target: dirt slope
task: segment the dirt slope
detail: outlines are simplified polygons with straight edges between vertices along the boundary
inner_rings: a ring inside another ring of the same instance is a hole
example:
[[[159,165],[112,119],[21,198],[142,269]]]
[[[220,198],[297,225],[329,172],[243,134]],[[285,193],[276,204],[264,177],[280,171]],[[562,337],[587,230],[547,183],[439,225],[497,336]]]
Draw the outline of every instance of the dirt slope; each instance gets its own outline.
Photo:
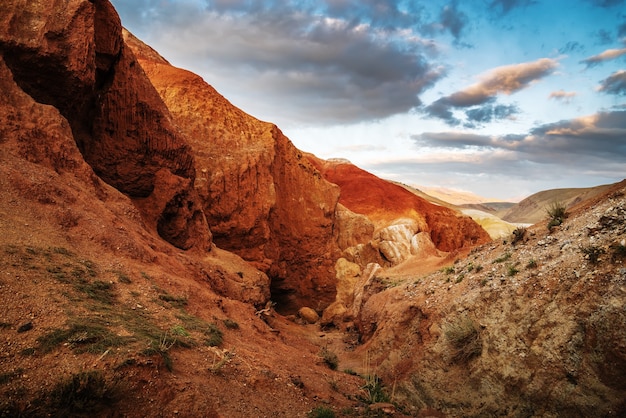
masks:
[[[614,185],[604,185],[590,188],[556,189],[542,191],[534,194],[526,198],[515,205],[507,209],[498,212],[497,215],[506,221],[513,223],[521,223],[534,224],[546,218],[546,211],[552,204],[557,203],[563,204],[567,208],[571,207],[581,202],[603,193]]]
[[[418,271],[381,272],[371,279],[370,288],[379,288],[362,304],[357,323],[364,342],[352,356],[367,355],[373,366],[395,390],[397,398],[409,404],[415,413],[428,407],[452,417],[496,416],[620,416],[626,413],[626,339],[625,326],[626,278],[626,183],[622,182],[573,209],[563,225],[549,232],[545,221],[527,230],[523,239],[514,244],[493,242],[478,248],[466,258],[455,261],[450,267],[428,275],[420,275]]]

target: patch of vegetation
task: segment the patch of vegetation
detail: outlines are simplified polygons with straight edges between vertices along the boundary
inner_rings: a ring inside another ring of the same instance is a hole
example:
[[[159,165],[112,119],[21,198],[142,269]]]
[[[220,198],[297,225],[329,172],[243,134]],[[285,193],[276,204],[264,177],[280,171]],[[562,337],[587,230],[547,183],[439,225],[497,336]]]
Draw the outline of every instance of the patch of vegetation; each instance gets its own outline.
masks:
[[[318,406],[307,413],[307,417],[310,418],[335,418],[336,416],[334,412],[331,408],[324,406]]]
[[[7,322],[1,321],[0,324],[0,329],[9,328],[13,326],[13,324]]]
[[[536,260],[534,259],[530,259],[526,265],[527,270],[528,269],[532,269],[537,268],[538,265]]]
[[[479,327],[469,316],[461,316],[451,322],[445,324],[443,329],[444,335],[450,346],[450,357],[453,361],[463,363],[467,362],[473,358],[482,354],[482,339],[480,333]]]
[[[444,267],[442,270],[446,275],[450,275],[455,273],[455,267],[453,266],[446,266],[448,267]]]
[[[176,336],[186,337],[190,336],[189,332],[182,326],[180,325],[175,325],[170,329],[170,333]]]
[[[546,208],[546,214],[548,219],[548,223],[547,227],[550,232],[554,227],[559,226],[564,222],[568,215],[564,204],[560,202],[554,202]]]
[[[75,373],[67,379],[57,384],[47,398],[50,408],[55,411],[55,416],[75,416],[79,414],[96,414],[108,408],[120,399],[122,391],[118,382],[112,382],[106,378],[102,372],[96,371],[90,371]]]
[[[224,326],[228,329],[232,330],[239,329],[239,325],[236,321],[229,319],[224,319],[223,322]]]
[[[506,276],[511,277],[517,274],[519,271],[516,267],[515,263],[514,265],[509,265],[507,268]]]
[[[617,244],[612,244],[610,245],[611,253],[611,260],[614,264],[618,259],[622,259],[626,258],[626,245],[619,243]]]
[[[509,260],[510,259],[512,255],[510,252],[506,252],[506,253],[499,257],[493,260],[494,265],[495,264],[498,263],[502,263]]]
[[[466,271],[469,273],[470,271],[471,273],[474,268],[474,267],[473,263],[470,262],[466,267]]]
[[[365,384],[361,387],[363,395],[360,399],[367,404],[371,404],[385,402],[389,402],[390,398],[385,389],[382,382],[381,378],[375,374],[365,376]]]
[[[48,333],[41,336],[37,339],[38,344],[38,349],[43,353],[49,353],[61,344],[68,344],[69,347],[79,353],[85,352],[94,353],[101,353],[112,347],[118,347],[128,344],[131,340],[127,337],[120,337],[98,322],[94,319],[87,320],[71,323],[67,329],[55,329]]]
[[[358,376],[358,374],[357,372],[353,370],[348,368],[349,369],[344,369],[343,372],[350,375],[354,376]]]
[[[527,231],[526,227],[517,227],[512,233],[512,235],[511,244],[514,245],[520,241],[523,240]]]
[[[476,265],[474,268],[475,272],[478,273],[483,270],[483,266],[481,265]]]
[[[462,273],[456,278],[455,283],[459,284],[458,283],[462,282],[465,276],[465,275],[466,274]]]
[[[320,356],[323,360],[326,365],[332,370],[337,370],[339,364],[339,360],[337,355],[326,347],[320,351]]]
[[[599,257],[603,254],[605,253],[604,249],[593,245],[588,245],[590,246],[581,247],[580,249],[583,254],[587,257],[590,263],[596,265],[599,261]]]
[[[106,305],[112,305],[115,301],[116,297],[114,291],[114,287],[113,283],[101,281],[101,280],[90,281],[83,279],[78,282],[75,286],[77,290],[86,294],[89,298]]]
[[[131,284],[132,282],[132,281],[129,276],[125,273],[121,271],[114,271],[116,272],[113,272],[117,274],[118,280],[120,283],[127,284]]]
[[[182,308],[186,306],[188,303],[187,297],[183,296],[176,296],[172,295],[165,293],[167,294],[161,294],[157,297],[161,300],[168,303],[173,306],[178,308]]]
[[[207,322],[197,317],[190,315],[183,311],[181,314],[176,315],[177,318],[181,320],[187,329],[200,332],[204,335],[204,344],[213,347],[222,345],[223,339],[223,333],[216,324]]]

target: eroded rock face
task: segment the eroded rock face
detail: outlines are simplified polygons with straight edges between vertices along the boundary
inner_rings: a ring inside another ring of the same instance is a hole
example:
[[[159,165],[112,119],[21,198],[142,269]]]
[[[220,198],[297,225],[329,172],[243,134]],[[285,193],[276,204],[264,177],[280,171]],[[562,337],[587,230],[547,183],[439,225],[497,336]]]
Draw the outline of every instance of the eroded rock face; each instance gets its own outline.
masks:
[[[339,193],[338,187],[324,180],[316,169],[276,126],[253,118],[231,104],[198,76],[187,71],[173,67],[151,49],[127,33],[126,40],[133,48],[142,66],[192,145],[194,151],[196,176],[195,187],[203,201],[203,208],[217,246],[236,253],[269,275],[272,281],[272,297],[278,304],[277,309],[293,314],[302,306],[324,309],[335,297],[335,275],[333,266],[338,254],[335,214]]]
[[[205,250],[210,248],[211,234],[201,212],[193,185],[195,174],[191,149],[172,122],[169,112],[123,41],[119,17],[108,1],[69,1],[61,8],[54,2],[16,0],[4,2],[0,13],[0,49],[12,77],[20,88],[38,102],[54,106],[69,123],[75,141],[87,162],[101,178],[132,198],[156,200],[163,211],[144,211],[147,226],[172,244],[183,249],[194,247]],[[157,171],[162,184],[176,185],[177,190],[157,190]]]
[[[432,241],[439,250],[448,252],[465,247],[469,247],[487,242],[491,239],[485,230],[470,218],[459,214],[450,209],[432,204],[399,186],[381,179],[345,161],[323,161],[309,154],[306,156],[316,166],[327,180],[338,185],[341,189],[341,196],[340,203],[353,212],[365,215],[371,219],[378,228],[387,226],[398,218],[411,219],[417,223],[419,230],[430,234]]]

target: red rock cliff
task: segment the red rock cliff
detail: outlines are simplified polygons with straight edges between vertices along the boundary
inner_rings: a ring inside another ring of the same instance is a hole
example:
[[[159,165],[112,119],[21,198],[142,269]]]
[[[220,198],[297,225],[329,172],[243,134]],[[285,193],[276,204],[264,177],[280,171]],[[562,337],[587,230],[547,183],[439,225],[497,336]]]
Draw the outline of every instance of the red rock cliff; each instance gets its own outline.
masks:
[[[128,33],[126,38],[143,68],[167,105],[175,120],[189,139],[195,153],[196,189],[202,198],[204,211],[213,233],[214,242],[220,247],[235,252],[269,274],[272,280],[272,297],[285,312],[293,311],[304,305],[322,309],[335,298],[335,279],[334,264],[338,251],[335,234],[335,210],[339,195],[338,187],[324,180],[316,169],[275,125],[259,121],[235,107],[195,74],[172,66],[155,52]]]
[[[432,241],[438,249],[447,252],[466,247],[481,244],[491,240],[486,231],[471,219],[445,207],[435,205],[399,186],[381,179],[347,162],[323,161],[309,154],[308,158],[320,171],[327,180],[340,186],[341,192],[340,203],[352,211],[369,217],[373,222],[379,226],[385,225],[399,218],[408,218],[415,219],[422,230],[430,233]]]
[[[148,228],[156,231],[165,239],[182,250],[194,247],[207,250],[210,246],[211,236],[193,185],[195,174],[191,149],[172,122],[169,112],[123,41],[119,17],[108,0],[66,1],[62,7],[55,2],[23,0],[5,0],[0,9],[0,52],[11,76],[22,90],[38,102],[54,106],[69,123],[75,141],[87,162],[99,177],[133,199],[141,209]]]

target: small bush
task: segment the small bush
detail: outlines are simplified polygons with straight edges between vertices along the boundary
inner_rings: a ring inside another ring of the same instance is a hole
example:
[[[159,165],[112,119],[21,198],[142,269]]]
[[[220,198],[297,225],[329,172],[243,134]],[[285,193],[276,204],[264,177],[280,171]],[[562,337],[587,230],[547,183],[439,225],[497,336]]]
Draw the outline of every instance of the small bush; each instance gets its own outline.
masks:
[[[229,319],[224,319],[223,322],[225,327],[228,329],[234,330],[235,329],[239,329],[239,325],[236,321]]]
[[[107,381],[102,373],[98,371],[90,371],[88,372],[81,372],[73,375],[68,379],[56,385],[49,395],[49,399],[50,407],[55,410],[59,416],[69,416],[79,414],[90,414],[97,413],[108,407],[119,399],[120,392],[118,384]]]
[[[337,355],[333,352],[327,349],[328,348],[323,348],[320,353],[320,355],[324,361],[324,362],[329,368],[333,370],[337,370],[339,364],[339,360]]]
[[[519,271],[516,267],[515,265],[509,265],[507,269],[507,276],[511,277],[517,274]]]
[[[444,267],[442,271],[447,275],[453,274],[455,273],[455,269],[454,266],[446,266],[448,267]]]
[[[160,300],[161,300],[170,304],[175,307],[181,308],[187,305],[188,303],[187,298],[184,296],[176,296],[168,294],[162,294],[158,296]]]
[[[465,316],[457,318],[455,321],[444,324],[444,335],[451,347],[451,360],[458,362],[466,362],[482,353],[482,340],[478,326],[471,318]]]
[[[333,410],[327,407],[323,406],[319,406],[307,413],[307,417],[310,418],[335,418],[335,414]]]
[[[510,252],[506,252],[506,253],[499,257],[495,259],[494,259],[493,263],[501,263],[506,261],[510,259],[511,258],[511,254]]]
[[[560,226],[568,216],[565,205],[560,202],[554,202],[546,208],[546,212],[548,220],[548,230],[552,230],[553,227]]]
[[[522,240],[525,236],[527,229],[524,227],[517,227],[512,233],[512,237],[511,241],[512,245],[514,245],[518,242]]]
[[[365,377],[366,381],[365,385],[361,388],[365,396],[360,399],[369,404],[389,402],[390,398],[386,392],[382,383],[382,379],[376,375],[369,375]]]
[[[537,268],[537,264],[536,260],[532,259],[530,260],[529,260],[526,266],[527,269],[532,269]]]
[[[474,268],[475,272],[477,273],[481,271],[482,271],[483,267],[482,265],[476,265]]]
[[[84,280],[82,280],[76,285],[76,289],[86,294],[90,298],[104,304],[110,305],[114,303],[115,299],[114,287],[112,283],[96,280],[92,282]]]
[[[211,346],[218,346],[222,344],[223,339],[223,335],[222,331],[218,328],[216,324],[210,323],[204,331],[205,337],[206,335],[205,341],[206,345]]]
[[[585,247],[581,247],[581,252],[588,258],[590,263],[593,264],[597,264],[599,260],[600,255],[604,254],[605,250],[601,248],[596,246],[590,245]]]

